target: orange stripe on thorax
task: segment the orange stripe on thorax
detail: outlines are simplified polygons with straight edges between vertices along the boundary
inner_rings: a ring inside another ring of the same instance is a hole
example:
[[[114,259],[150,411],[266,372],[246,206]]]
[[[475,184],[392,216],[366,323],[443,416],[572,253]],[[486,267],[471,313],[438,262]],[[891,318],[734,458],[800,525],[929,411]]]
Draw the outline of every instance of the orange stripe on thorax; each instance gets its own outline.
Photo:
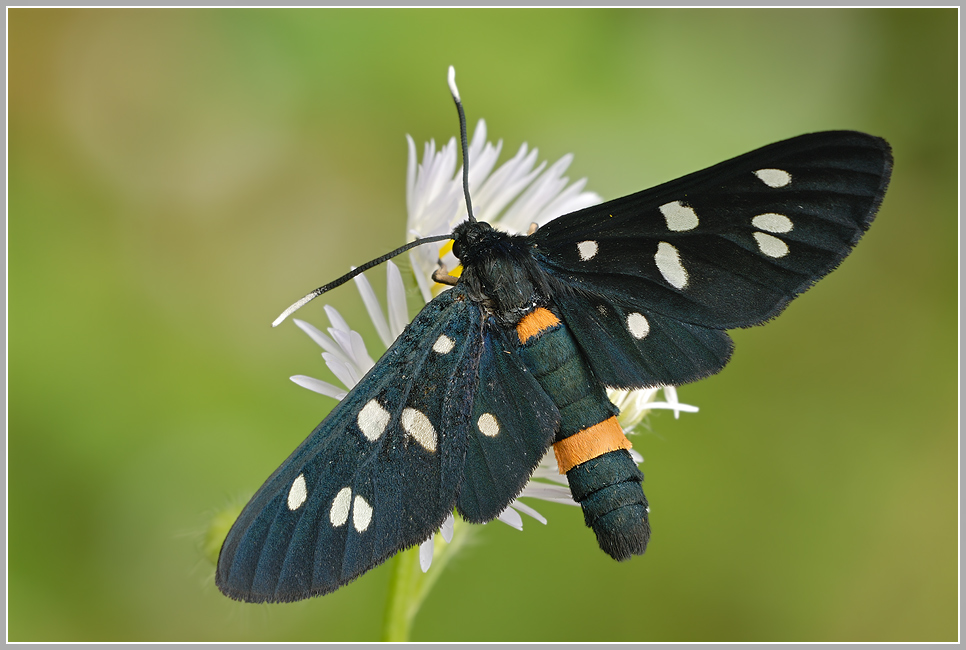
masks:
[[[539,307],[519,321],[516,327],[520,342],[523,344],[535,336],[560,324],[560,320],[551,312],[545,308]]]
[[[616,417],[613,416],[602,422],[580,431],[558,442],[553,445],[559,473],[564,474],[574,467],[606,453],[620,449],[630,449],[632,445],[625,435]]]

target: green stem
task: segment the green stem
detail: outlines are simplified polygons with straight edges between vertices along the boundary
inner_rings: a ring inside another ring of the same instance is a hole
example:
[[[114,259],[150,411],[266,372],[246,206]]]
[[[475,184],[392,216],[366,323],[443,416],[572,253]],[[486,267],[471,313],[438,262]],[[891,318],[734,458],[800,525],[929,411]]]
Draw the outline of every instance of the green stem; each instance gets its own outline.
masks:
[[[382,641],[409,641],[412,624],[423,602],[452,556],[460,549],[472,533],[473,527],[457,518],[455,522],[453,538],[448,545],[439,535],[435,536],[433,561],[428,573],[423,573],[419,565],[419,545],[398,554],[393,560],[393,571],[389,584],[389,590],[383,625]]]

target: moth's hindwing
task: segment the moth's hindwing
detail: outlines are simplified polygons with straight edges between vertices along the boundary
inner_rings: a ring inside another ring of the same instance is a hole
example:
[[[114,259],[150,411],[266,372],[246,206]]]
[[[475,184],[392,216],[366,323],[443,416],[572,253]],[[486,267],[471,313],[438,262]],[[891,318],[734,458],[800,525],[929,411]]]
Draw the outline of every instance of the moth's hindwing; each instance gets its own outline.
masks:
[[[229,597],[254,602],[292,601],[332,591],[400,551],[427,539],[454,509],[465,454],[470,405],[476,392],[478,362],[482,349],[482,327],[480,309],[456,287],[428,303],[374,367],[252,497],[227,536],[218,561],[216,584]]]
[[[462,482],[457,507],[461,516],[470,522],[481,523],[497,517],[520,492],[552,443],[560,421],[560,415],[552,400],[525,366],[516,351],[516,347],[508,342],[505,333],[490,318],[484,328],[484,344],[479,366],[479,384],[473,404],[473,411]]]
[[[567,326],[584,353],[585,360],[601,383],[609,387],[627,389],[682,384],[708,376],[721,370],[729,359],[734,344],[726,332],[689,324],[648,311],[644,313],[615,304],[600,297],[563,290],[554,295],[554,299]]]
[[[779,142],[659,186],[561,217],[546,224],[531,236],[538,261],[555,279],[646,315],[652,313],[708,328],[725,329],[755,325],[777,315],[787,303],[838,265],[868,228],[882,199],[891,174],[892,158],[886,141],[863,133],[843,131],[810,134]]]

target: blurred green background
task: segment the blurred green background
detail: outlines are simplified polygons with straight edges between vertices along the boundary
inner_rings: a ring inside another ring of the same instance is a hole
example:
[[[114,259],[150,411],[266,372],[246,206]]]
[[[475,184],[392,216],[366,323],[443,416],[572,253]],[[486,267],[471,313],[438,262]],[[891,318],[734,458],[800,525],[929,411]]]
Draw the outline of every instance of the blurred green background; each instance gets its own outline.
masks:
[[[701,406],[698,415],[656,414],[635,445],[644,455],[654,534],[647,556],[619,565],[600,553],[578,510],[531,501],[549,520],[547,527],[527,519],[523,533],[497,523],[485,527],[447,569],[415,622],[414,640],[622,641],[951,641],[957,639],[957,10],[9,10],[8,631],[9,640],[377,640],[389,574],[385,565],[332,595],[284,606],[246,606],[221,597],[199,545],[213,514],[248,497],[334,404],[287,381],[299,373],[331,380],[314,344],[290,322],[273,331],[269,322],[302,293],[404,242],[406,132],[418,143],[452,137],[458,126],[445,83],[446,66],[454,63],[471,124],[481,117],[510,154],[525,140],[551,160],[573,151],[570,174],[607,199],[624,195],[786,137],[823,129],[861,129],[889,139],[896,158],[893,182],[874,226],[848,261],[767,327],[735,332],[737,353],[722,374],[679,390],[682,401]],[[326,296],[381,351],[354,287]],[[299,315],[321,327],[328,326],[319,300]]]

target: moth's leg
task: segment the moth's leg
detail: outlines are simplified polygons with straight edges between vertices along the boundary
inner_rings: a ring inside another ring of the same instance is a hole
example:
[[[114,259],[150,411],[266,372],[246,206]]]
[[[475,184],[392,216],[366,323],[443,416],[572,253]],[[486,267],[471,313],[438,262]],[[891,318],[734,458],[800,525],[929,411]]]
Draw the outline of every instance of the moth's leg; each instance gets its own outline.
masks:
[[[449,274],[442,260],[438,260],[438,269],[434,271],[431,277],[435,282],[451,286],[455,286],[459,279]]]
[[[536,222],[532,222],[527,232],[527,235],[533,235],[537,230],[539,226]]]

